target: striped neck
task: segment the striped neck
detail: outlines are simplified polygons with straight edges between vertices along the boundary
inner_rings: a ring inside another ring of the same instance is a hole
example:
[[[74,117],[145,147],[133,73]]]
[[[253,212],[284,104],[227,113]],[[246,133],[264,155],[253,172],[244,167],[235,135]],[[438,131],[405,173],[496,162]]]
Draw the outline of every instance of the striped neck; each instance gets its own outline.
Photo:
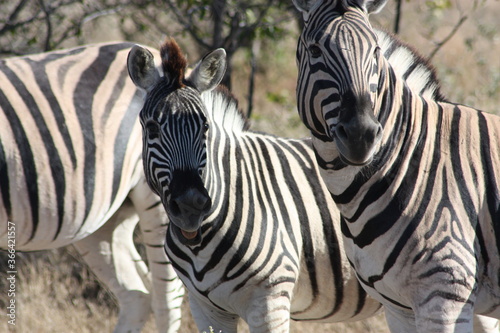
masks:
[[[209,129],[207,132],[207,161],[206,168],[202,176],[203,182],[212,200],[212,208],[202,225],[203,241],[201,245],[193,250],[196,252],[199,251],[209,244],[211,239],[222,226],[220,223],[224,221],[223,217],[227,215],[228,205],[230,201],[231,190],[228,184],[238,176],[234,170],[239,170],[236,166],[237,160],[236,151],[238,137],[247,131],[248,125],[247,120],[238,108],[237,100],[231,96],[227,89],[218,90],[206,92],[201,95],[202,102],[206,105],[206,114],[209,124]]]

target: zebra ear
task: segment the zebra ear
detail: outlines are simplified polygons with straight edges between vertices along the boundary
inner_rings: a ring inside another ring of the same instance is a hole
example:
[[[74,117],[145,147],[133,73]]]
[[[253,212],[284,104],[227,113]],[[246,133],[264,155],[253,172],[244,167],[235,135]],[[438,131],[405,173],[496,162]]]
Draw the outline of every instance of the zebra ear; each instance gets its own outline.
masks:
[[[364,9],[367,14],[377,13],[384,7],[387,2],[387,0],[358,0],[354,1],[357,2],[358,6],[359,6]]]
[[[134,45],[130,51],[127,60],[127,64],[129,75],[135,85],[147,91],[153,88],[154,85],[159,81],[160,77],[159,73],[155,66],[154,61],[154,57],[150,51],[143,47],[138,45]]]
[[[304,14],[308,13],[309,12],[318,6],[319,6],[322,1],[323,0],[293,0],[293,2],[295,6],[298,10]]]
[[[203,59],[198,62],[187,79],[198,91],[202,92],[213,89],[221,82],[226,70],[226,54],[225,49],[219,48],[206,55]]]

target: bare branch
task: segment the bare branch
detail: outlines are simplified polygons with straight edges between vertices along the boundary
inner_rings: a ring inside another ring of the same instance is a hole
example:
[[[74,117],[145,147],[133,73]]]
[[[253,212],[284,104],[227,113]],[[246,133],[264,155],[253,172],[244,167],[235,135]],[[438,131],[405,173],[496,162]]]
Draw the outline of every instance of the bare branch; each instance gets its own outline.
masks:
[[[393,33],[398,34],[400,29],[400,25],[402,9],[402,0],[397,0],[396,3],[396,13],[395,17]]]
[[[186,30],[195,41],[201,46],[207,49],[211,49],[211,45],[207,43],[200,37],[200,33],[198,32],[194,23],[192,19],[192,13],[188,16],[190,20],[186,20],[186,15],[180,11],[176,4],[169,0],[165,1],[165,2],[175,16],[178,21]]]
[[[0,36],[5,31],[7,30],[11,30],[12,24],[17,18],[19,14],[26,5],[29,0],[21,0],[17,5],[9,16],[9,17],[6,21],[5,25],[0,30]]]
[[[47,28],[45,41],[44,46],[44,51],[48,51],[51,50],[52,29],[52,25],[50,16],[51,14],[49,10],[45,5],[44,0],[39,0],[39,3],[42,11],[44,12],[45,16],[44,16]]]
[[[13,11],[9,16],[5,24],[0,30],[0,35],[2,35],[6,33],[14,30],[22,26],[29,24],[38,19],[41,13],[38,11],[31,17],[22,21],[20,21],[16,23],[14,23],[16,20],[21,11],[25,8],[26,5],[29,0],[21,0],[19,4],[15,7]]]
[[[82,26],[87,23],[100,17],[105,16],[112,15],[117,13],[123,10],[126,7],[123,5],[117,5],[117,6],[104,9],[105,10],[100,10],[93,12],[89,13],[82,18],[80,26],[81,25]]]
[[[430,61],[440,49],[452,38],[459,29],[462,24],[468,19],[468,15],[463,15],[447,36],[441,41],[435,44],[437,45],[429,55],[428,58]]]

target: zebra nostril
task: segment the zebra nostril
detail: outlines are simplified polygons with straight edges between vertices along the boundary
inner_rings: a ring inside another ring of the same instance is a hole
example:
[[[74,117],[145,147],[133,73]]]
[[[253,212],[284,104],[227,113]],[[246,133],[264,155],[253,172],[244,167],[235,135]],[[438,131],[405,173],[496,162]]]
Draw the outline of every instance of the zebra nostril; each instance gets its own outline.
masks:
[[[171,199],[169,203],[170,211],[173,216],[179,216],[181,213],[180,207],[175,199]]]
[[[201,205],[202,209],[200,209],[204,212],[208,212],[210,210],[211,206],[211,201],[210,197],[205,197],[203,201],[202,206]]]
[[[382,137],[383,128],[381,124],[379,122],[378,126],[377,131],[375,138],[378,139]]]
[[[171,199],[169,203],[170,209],[171,214],[175,216],[185,215],[189,215],[196,214],[194,215],[202,214],[206,213],[211,207],[211,200],[209,196],[199,192],[195,190],[189,190],[184,193]]]
[[[345,129],[345,128],[342,124],[338,124],[336,128],[335,129],[335,134],[340,140],[347,141],[349,138],[349,136]]]
[[[201,211],[206,211],[211,206],[211,202],[210,198],[202,194],[199,194],[197,198],[194,201],[196,208],[200,210]]]

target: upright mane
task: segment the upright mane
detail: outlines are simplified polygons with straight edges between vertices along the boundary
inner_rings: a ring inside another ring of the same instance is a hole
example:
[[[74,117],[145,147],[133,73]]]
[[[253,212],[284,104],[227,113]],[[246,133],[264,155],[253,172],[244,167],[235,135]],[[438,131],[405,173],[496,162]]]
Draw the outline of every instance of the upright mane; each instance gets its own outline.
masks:
[[[437,101],[445,101],[445,97],[440,90],[440,83],[437,77],[435,69],[426,58],[421,55],[411,46],[402,41],[394,35],[388,32],[375,29],[378,39],[378,43],[386,59],[388,60],[396,75],[403,78],[411,90],[424,97],[427,97]]]
[[[211,120],[213,122],[228,132],[235,132],[237,133],[247,131],[249,128],[249,123],[247,118],[238,106],[238,101],[230,91],[224,86],[220,85],[215,90],[202,93],[201,97],[207,109],[207,115]]]
[[[187,60],[179,46],[173,38],[167,38],[164,43],[160,48],[160,52],[162,63],[162,68],[165,74],[172,83],[174,83],[174,87],[177,88],[182,87],[186,68],[187,66]]]

